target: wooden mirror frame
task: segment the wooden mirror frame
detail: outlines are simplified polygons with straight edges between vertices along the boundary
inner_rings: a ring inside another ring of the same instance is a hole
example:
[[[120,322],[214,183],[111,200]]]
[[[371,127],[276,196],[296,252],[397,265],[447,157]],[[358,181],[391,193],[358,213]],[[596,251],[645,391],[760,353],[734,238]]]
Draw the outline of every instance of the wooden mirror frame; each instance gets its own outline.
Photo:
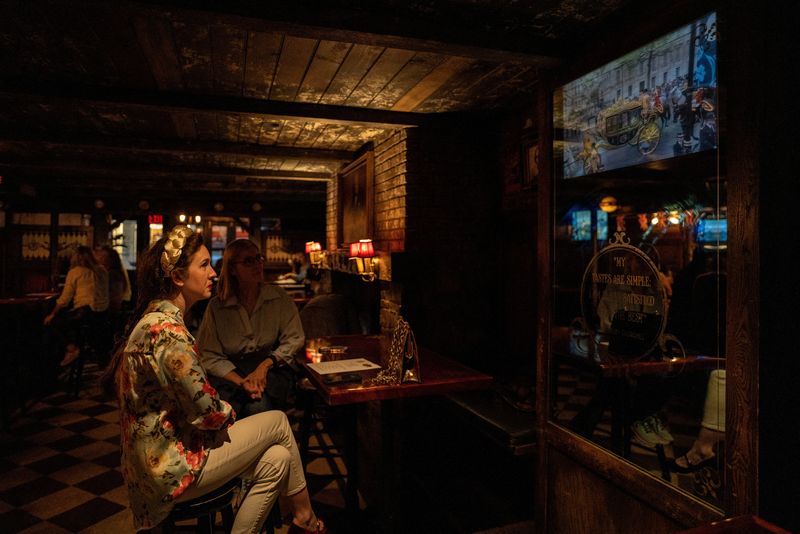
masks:
[[[734,70],[759,72],[757,53],[747,47],[748,37],[755,33],[748,23],[748,13],[731,6],[715,5],[704,2],[702,7],[682,2],[663,17],[651,13],[642,19],[641,29],[645,35],[654,36],[679,25],[702,10],[717,10],[721,32],[738,37],[721,42],[720,88],[724,91],[721,100],[725,107],[720,116],[720,152],[718,164],[726,180],[729,226],[727,313],[726,322],[727,368],[726,447],[729,452],[724,467],[725,486],[723,498],[724,516],[757,514],[759,505],[758,432],[759,385],[759,305],[760,283],[757,252],[759,248],[758,198],[759,188],[759,145],[752,142],[751,125],[759,123],[758,109],[746,105],[753,94],[759,94],[757,76],[736,74]],[[537,488],[537,532],[547,532],[553,518],[552,493],[564,486],[554,487],[553,480],[556,476],[569,477],[577,472],[559,471],[565,457],[596,484],[586,492],[600,488],[624,494],[644,505],[654,519],[659,514],[666,523],[690,527],[724,517],[719,510],[704,503],[608,451],[576,435],[551,421],[550,342],[552,303],[551,272],[553,265],[553,214],[552,93],[557,85],[553,79],[542,79],[537,96],[537,115],[542,117],[540,137],[544,146],[538,200],[537,270],[538,274],[537,309],[542,311],[537,317],[537,406],[539,437],[539,474]],[[565,513],[577,515],[576,522],[594,519],[589,512],[564,502]],[[588,63],[602,64],[594,57]]]

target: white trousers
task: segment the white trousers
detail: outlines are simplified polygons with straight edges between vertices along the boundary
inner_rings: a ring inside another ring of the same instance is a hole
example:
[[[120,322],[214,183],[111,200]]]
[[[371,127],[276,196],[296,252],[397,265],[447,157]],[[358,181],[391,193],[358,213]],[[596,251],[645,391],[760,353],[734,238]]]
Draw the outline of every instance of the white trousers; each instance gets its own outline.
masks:
[[[726,405],[725,401],[726,389],[726,371],[723,369],[711,371],[708,382],[703,417],[701,425],[706,428],[717,431],[725,432],[725,410]]]
[[[280,411],[269,411],[256,414],[235,422],[228,430],[230,441],[210,451],[205,465],[196,481],[178,498],[178,502],[194,499],[216,489],[235,477],[242,477],[251,483],[235,517],[232,534],[254,534],[258,533],[279,495],[294,495],[307,487],[298,448],[286,415]]]

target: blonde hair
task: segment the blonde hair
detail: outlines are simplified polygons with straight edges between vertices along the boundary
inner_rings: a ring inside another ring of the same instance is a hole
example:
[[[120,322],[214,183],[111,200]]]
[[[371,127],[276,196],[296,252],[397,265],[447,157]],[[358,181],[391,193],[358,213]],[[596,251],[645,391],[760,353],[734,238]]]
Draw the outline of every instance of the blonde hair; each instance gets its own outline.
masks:
[[[93,273],[97,278],[104,269],[95,259],[92,249],[86,246],[78,246],[71,257],[71,267],[84,267],[90,269]]]
[[[242,255],[246,250],[254,250],[258,253],[260,252],[258,246],[248,239],[236,239],[226,247],[223,254],[222,265],[217,289],[220,300],[224,301],[234,295],[238,294],[239,284],[237,279],[233,272],[235,263],[233,262]]]

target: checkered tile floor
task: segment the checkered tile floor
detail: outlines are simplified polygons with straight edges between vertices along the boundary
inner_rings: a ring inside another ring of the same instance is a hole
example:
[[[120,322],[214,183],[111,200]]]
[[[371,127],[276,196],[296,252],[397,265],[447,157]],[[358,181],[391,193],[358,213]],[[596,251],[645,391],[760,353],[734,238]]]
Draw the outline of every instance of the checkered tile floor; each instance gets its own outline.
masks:
[[[119,466],[120,460],[118,415],[115,402],[101,395],[94,381],[90,379],[77,399],[60,392],[47,397],[29,407],[25,413],[14,418],[9,430],[0,434],[0,532],[45,533],[108,533],[123,534],[134,532],[125,489]],[[315,509],[319,515],[334,524],[344,508],[341,487],[345,470],[341,457],[327,434],[317,429],[311,438],[307,474],[307,479]],[[89,367],[88,374],[96,379],[97,369]],[[299,414],[291,412],[289,417],[296,423]]]

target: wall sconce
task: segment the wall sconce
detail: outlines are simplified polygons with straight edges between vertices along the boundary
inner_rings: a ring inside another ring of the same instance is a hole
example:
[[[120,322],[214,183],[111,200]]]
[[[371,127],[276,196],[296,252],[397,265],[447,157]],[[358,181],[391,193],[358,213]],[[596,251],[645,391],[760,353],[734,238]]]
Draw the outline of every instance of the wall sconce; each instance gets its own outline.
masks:
[[[350,244],[350,260],[355,263],[357,272],[365,282],[370,282],[374,281],[377,275],[376,268],[377,260],[375,256],[373,244],[371,239],[363,239]]]
[[[314,241],[310,241],[305,243],[305,251],[309,256],[309,260],[311,265],[316,268],[319,268],[322,263],[324,255],[321,249],[321,243]]]

